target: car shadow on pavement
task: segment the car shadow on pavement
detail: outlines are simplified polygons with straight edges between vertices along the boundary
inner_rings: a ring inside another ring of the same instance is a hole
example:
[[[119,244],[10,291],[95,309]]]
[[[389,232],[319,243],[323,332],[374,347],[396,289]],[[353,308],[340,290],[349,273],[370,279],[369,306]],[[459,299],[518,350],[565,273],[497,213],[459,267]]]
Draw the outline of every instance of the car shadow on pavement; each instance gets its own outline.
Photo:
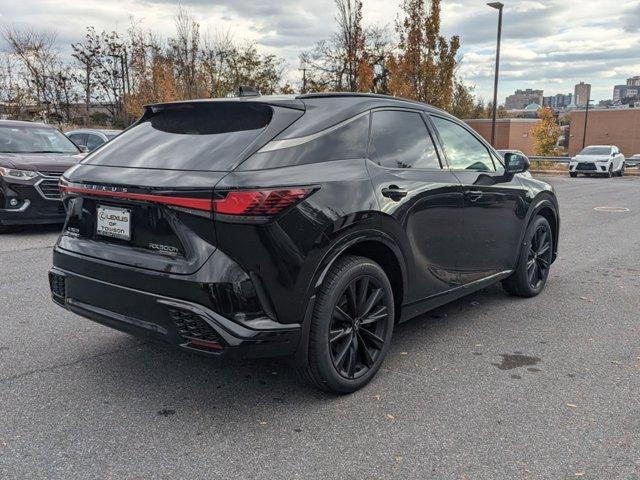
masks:
[[[132,339],[132,343],[104,356],[89,359],[83,369],[95,393],[103,392],[106,402],[144,401],[161,416],[172,415],[182,408],[197,410],[199,414],[246,411],[263,406],[277,407],[272,415],[281,410],[284,416],[287,404],[339,402],[342,397],[325,394],[308,386],[299,378],[294,366],[285,360],[271,359],[245,360],[228,360],[197,355],[162,344],[147,342],[141,343]],[[465,326],[465,322],[471,322],[467,313],[470,309],[479,308],[479,300],[486,308],[509,297],[496,285],[434,310],[396,327],[392,347],[383,369],[371,384],[387,382],[385,369],[392,361],[392,357],[402,354],[416,355],[432,347],[432,338]],[[373,389],[366,388],[352,395],[370,396]]]

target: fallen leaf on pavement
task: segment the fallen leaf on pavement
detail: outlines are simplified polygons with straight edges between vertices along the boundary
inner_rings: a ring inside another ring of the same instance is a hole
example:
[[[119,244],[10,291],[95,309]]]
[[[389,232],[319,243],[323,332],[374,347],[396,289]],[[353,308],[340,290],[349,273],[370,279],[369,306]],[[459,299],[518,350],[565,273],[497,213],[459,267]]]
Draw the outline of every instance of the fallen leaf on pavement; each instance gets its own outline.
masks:
[[[393,415],[389,414],[387,414],[386,417],[390,420],[395,420],[395,417]]]
[[[566,407],[567,406],[571,408],[577,408],[577,405],[569,403],[566,403]]]
[[[381,395],[373,395],[373,400],[379,401],[381,397],[379,396]]]

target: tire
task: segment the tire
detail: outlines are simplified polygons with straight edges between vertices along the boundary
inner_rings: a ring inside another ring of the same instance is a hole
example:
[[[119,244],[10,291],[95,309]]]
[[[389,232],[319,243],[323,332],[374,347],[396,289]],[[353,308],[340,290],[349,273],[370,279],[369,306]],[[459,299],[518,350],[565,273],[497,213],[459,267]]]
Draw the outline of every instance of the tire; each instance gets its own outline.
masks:
[[[533,297],[537,295],[544,289],[549,273],[553,252],[553,232],[546,218],[537,215],[532,220],[527,229],[524,242],[521,249],[517,266],[513,274],[502,282],[503,288],[511,295],[522,297]]]
[[[626,167],[624,162],[623,162],[619,171],[618,174],[619,177],[623,177],[624,176]]]
[[[385,272],[378,264],[367,258],[356,256],[345,256],[338,259],[329,271],[317,295],[310,326],[307,365],[301,368],[301,375],[314,387],[331,393],[344,394],[353,392],[365,386],[378,371],[389,349],[395,317],[394,301],[392,287]]]
[[[610,163],[609,166],[608,170],[606,174],[607,179],[608,178],[612,178],[613,176],[613,163]]]
[[[578,174],[575,172],[570,172],[570,177],[572,178],[576,178]]]

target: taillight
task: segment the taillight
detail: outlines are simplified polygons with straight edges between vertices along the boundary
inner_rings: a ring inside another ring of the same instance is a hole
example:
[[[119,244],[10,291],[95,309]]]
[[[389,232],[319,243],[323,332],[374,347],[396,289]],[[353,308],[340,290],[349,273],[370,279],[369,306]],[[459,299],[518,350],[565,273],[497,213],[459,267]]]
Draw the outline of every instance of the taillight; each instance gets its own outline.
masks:
[[[310,192],[310,188],[290,188],[288,189],[260,190],[242,190],[225,192],[218,192],[224,197],[214,199],[213,204],[213,210],[215,214],[225,215],[259,217],[266,217],[273,216],[304,199]]]

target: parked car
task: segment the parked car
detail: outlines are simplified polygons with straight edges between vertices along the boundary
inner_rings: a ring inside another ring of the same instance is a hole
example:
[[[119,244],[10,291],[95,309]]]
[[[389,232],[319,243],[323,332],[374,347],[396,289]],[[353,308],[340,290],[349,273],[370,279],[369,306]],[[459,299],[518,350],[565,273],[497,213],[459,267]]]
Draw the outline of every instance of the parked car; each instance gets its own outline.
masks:
[[[633,168],[638,168],[640,165],[640,154],[636,154],[631,157],[627,159],[626,158],[625,164],[626,162],[626,167]]]
[[[577,156],[571,158],[569,166],[570,176],[575,177],[580,173],[588,175],[595,174],[604,175],[610,177],[615,175],[619,176],[623,176],[625,171],[625,158],[616,146],[612,145],[597,145],[585,147]]]
[[[532,298],[543,289],[557,252],[559,221],[557,200],[549,184],[517,175],[529,168],[525,157],[512,153],[503,157],[463,122],[426,104],[384,96],[359,94],[311,94],[294,97],[260,97],[177,102],[147,106],[139,122],[66,173],[61,182],[69,217],[54,250],[50,281],[53,300],[74,313],[125,332],[164,340],[188,350],[230,357],[291,356],[314,386],[341,394],[361,388],[375,375],[389,349],[394,325],[501,280],[509,294]]]
[[[86,148],[86,152],[91,152],[108,141],[114,138],[121,133],[121,130],[91,129],[80,129],[67,132],[66,136],[76,144],[79,148]]]
[[[29,224],[62,223],[66,217],[58,186],[59,178],[66,169],[78,163],[83,156],[77,146],[55,128],[43,124],[18,121],[0,120],[0,231],[6,230],[8,226]]]

